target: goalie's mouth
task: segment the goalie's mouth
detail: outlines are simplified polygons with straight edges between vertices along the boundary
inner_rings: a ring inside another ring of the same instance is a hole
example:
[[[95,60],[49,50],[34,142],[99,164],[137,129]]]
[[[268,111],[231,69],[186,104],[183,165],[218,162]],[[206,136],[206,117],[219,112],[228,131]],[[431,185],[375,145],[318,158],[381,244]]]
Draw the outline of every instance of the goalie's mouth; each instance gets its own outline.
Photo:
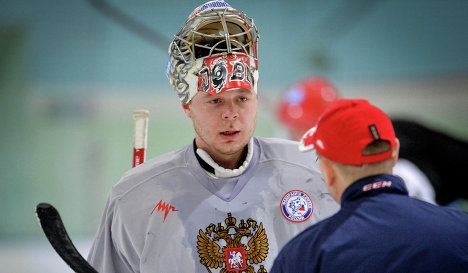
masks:
[[[239,131],[224,131],[220,133],[223,135],[224,135],[228,136],[237,134]]]

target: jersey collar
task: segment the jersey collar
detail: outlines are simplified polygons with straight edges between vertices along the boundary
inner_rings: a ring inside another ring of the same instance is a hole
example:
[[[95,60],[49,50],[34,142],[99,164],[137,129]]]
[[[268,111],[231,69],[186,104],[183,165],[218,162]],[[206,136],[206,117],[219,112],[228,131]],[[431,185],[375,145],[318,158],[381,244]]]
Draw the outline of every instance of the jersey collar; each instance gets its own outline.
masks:
[[[408,195],[408,192],[404,182],[400,177],[392,175],[384,174],[380,175],[370,176],[359,180],[350,185],[344,192],[341,199],[342,204],[347,201],[351,201],[357,199],[367,196],[379,194],[384,193],[392,193]]]

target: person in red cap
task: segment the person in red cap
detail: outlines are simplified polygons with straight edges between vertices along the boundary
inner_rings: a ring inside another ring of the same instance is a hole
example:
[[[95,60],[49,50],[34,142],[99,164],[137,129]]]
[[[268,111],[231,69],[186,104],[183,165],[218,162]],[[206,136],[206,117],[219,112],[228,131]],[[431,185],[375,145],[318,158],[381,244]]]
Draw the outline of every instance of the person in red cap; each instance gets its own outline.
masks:
[[[391,273],[410,272],[457,273],[468,272],[468,213],[456,209],[439,206],[410,197],[402,179],[392,173],[392,169],[397,161],[399,153],[399,141],[396,136],[391,120],[382,110],[363,99],[340,99],[335,102],[321,115],[316,126],[304,134],[299,147],[302,152],[315,151],[326,184],[333,198],[342,205],[338,213],[310,227],[295,237],[284,246],[277,257],[270,273],[321,272],[333,273],[383,272]]]
[[[465,174],[464,170],[468,161],[468,142],[462,139],[458,139],[443,131],[429,127],[414,119],[391,117],[395,133],[400,140],[399,159],[393,170],[398,175],[404,179],[410,196],[439,205],[455,207],[468,211],[468,192],[461,182]],[[299,141],[306,131],[315,124],[322,113],[341,96],[336,87],[329,79],[318,75],[309,75],[287,86],[279,98],[274,112],[281,129],[280,134],[288,138]],[[432,145],[437,142],[441,145]]]

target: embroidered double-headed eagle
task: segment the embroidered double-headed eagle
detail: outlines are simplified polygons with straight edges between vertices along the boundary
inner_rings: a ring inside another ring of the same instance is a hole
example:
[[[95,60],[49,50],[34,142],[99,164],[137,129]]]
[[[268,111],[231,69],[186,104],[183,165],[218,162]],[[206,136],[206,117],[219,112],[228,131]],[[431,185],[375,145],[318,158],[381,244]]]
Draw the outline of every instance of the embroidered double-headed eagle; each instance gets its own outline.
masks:
[[[269,247],[267,235],[262,223],[258,225],[256,221],[250,218],[246,220],[242,219],[237,227],[237,219],[233,217],[229,212],[228,216],[225,220],[225,225],[218,223],[217,227],[213,222],[207,227],[205,232],[199,230],[197,245],[200,262],[206,267],[208,272],[211,272],[209,268],[217,269],[221,267],[220,273],[236,272],[249,273],[267,273],[267,271],[261,263],[265,260],[268,254]],[[257,272],[255,267],[258,267]]]

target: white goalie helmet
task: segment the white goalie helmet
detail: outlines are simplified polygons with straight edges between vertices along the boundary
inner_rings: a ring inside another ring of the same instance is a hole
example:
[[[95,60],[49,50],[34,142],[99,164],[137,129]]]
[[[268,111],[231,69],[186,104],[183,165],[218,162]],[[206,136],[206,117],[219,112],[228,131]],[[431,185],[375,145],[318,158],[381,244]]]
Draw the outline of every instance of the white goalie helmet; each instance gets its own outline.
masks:
[[[214,95],[235,88],[244,88],[256,93],[258,76],[257,44],[259,37],[257,29],[252,19],[245,14],[231,7],[227,2],[219,1],[210,1],[198,7],[191,13],[170,44],[169,49],[169,58],[166,72],[170,82],[183,104],[188,104],[198,91],[206,92]]]

